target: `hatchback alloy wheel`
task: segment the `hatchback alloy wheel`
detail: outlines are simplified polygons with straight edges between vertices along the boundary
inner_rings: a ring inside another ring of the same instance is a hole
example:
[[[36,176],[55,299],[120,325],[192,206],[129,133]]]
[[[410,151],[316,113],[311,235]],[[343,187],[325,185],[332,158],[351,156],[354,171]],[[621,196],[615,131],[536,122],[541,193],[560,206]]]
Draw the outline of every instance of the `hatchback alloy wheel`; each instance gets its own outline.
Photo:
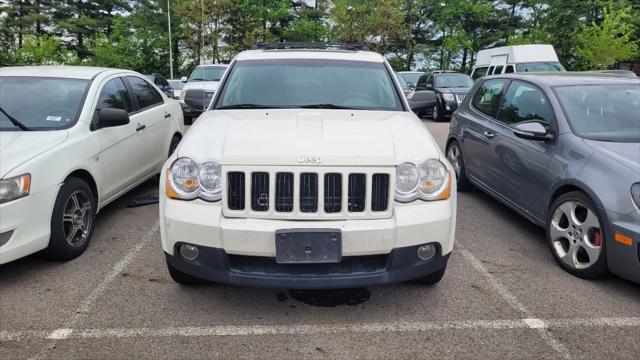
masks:
[[[560,260],[569,267],[576,270],[583,270],[592,267],[598,260],[602,252],[602,231],[598,217],[587,205],[575,200],[570,200],[560,204],[554,211],[552,217],[549,227],[549,233],[552,244],[552,248]]]
[[[68,197],[64,210],[62,221],[63,221],[63,228],[65,239],[69,246],[74,247],[80,247],[87,241],[92,225],[92,219],[91,212],[92,208],[91,201],[88,194],[81,190],[77,190]]]
[[[460,151],[457,145],[458,144],[454,144],[449,147],[449,149],[447,153],[447,158],[453,167],[457,177],[460,177]]]

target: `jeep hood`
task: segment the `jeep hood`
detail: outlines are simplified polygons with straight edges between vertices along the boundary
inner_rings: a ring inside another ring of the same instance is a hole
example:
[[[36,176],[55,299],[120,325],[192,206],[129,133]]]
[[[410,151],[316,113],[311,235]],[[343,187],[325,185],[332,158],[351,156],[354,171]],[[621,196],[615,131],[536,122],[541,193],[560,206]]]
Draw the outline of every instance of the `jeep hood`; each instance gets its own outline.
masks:
[[[2,178],[13,169],[27,161],[47,151],[63,142],[67,139],[68,133],[65,129],[57,131],[4,131],[0,132],[0,178]]]
[[[190,89],[203,89],[207,92],[215,92],[217,89],[219,85],[219,81],[190,81],[185,84],[181,90],[182,91],[184,91]]]
[[[410,112],[361,111],[339,110],[271,109],[267,110],[221,110],[207,112],[201,116],[183,140],[178,152],[179,156],[191,157],[201,162],[216,161],[223,165],[340,166],[392,166],[404,162],[419,162],[429,158],[442,158],[431,135],[420,121]]]

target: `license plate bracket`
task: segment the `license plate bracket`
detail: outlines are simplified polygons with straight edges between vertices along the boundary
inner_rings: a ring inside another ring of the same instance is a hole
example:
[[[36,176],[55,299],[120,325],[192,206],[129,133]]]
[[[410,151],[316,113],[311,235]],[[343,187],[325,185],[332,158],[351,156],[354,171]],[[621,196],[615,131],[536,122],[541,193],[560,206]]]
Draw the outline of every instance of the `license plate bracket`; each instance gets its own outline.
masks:
[[[276,231],[275,235],[276,251],[276,262],[283,264],[302,264],[325,263],[337,263],[341,261],[342,253],[342,244],[341,231],[338,229],[283,229]]]

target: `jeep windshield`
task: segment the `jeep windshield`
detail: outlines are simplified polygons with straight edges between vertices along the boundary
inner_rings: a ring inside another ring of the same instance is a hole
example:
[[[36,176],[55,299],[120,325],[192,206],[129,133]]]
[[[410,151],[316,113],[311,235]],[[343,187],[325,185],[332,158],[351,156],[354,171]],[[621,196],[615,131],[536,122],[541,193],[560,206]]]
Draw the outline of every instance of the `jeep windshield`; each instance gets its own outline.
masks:
[[[219,81],[223,75],[227,67],[219,66],[217,67],[199,67],[194,70],[188,80],[189,82],[196,81]]]
[[[67,128],[75,124],[78,118],[89,81],[76,79],[18,76],[2,76],[0,80],[0,130],[7,131],[42,130],[54,130]]]
[[[435,77],[435,88],[469,88],[473,87],[474,83],[473,79],[469,76],[464,74],[454,74],[450,75],[440,75]]]
[[[341,60],[278,59],[276,60],[245,60],[236,62],[223,86],[214,108],[219,109],[282,108],[349,109],[368,110],[403,111],[400,99],[389,72],[383,63]]]

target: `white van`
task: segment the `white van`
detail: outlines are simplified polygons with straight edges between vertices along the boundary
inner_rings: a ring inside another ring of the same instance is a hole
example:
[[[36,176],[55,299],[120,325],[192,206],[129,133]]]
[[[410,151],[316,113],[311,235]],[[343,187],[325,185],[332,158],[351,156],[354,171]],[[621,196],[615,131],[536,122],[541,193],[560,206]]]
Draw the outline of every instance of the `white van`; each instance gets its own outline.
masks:
[[[552,45],[515,45],[482,50],[478,52],[476,61],[471,74],[472,78],[476,79],[484,76],[518,72],[564,71],[566,71],[560,62]]]

